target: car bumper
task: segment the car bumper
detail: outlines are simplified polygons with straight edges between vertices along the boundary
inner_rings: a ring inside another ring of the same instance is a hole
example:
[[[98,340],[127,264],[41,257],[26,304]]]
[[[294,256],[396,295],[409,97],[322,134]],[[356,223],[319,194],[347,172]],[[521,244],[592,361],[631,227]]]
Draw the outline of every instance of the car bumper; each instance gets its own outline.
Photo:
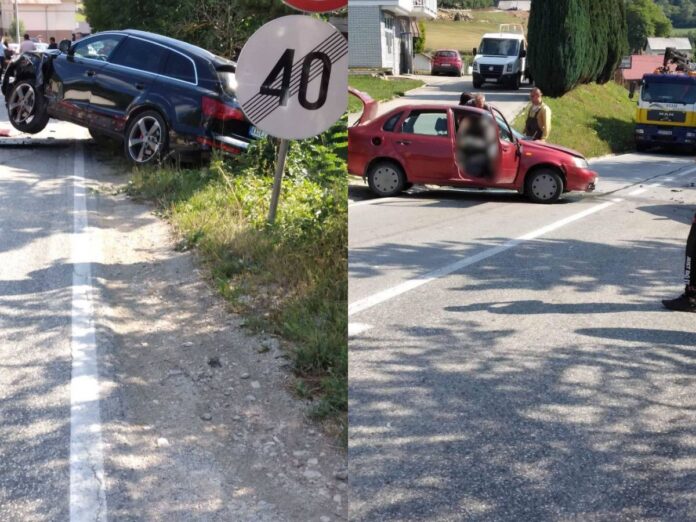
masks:
[[[446,66],[442,65],[440,66],[433,66],[431,70],[432,75],[433,74],[446,73],[453,73],[460,72],[462,68],[454,65]]]
[[[566,172],[567,188],[566,186],[567,191],[575,191],[592,192],[595,190],[599,177],[598,173],[589,169],[588,169],[574,167]]]
[[[473,79],[478,83],[483,83],[487,82],[494,83],[507,83],[512,82],[519,73],[505,73],[501,74],[497,73],[489,73],[473,72]]]
[[[660,125],[644,125],[638,124],[634,132],[636,143],[648,145],[649,144],[696,144],[696,129],[691,127]]]

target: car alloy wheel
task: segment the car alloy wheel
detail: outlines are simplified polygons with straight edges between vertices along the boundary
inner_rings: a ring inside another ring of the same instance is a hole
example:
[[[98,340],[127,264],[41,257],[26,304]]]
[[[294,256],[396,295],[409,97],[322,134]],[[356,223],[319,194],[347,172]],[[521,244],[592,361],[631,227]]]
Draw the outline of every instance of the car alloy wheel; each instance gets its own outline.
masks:
[[[29,124],[33,120],[36,103],[36,95],[33,86],[28,83],[23,83],[13,91],[8,104],[8,113],[13,122],[17,124]]]
[[[137,120],[137,121],[131,128],[128,138],[128,152],[133,161],[141,164],[146,163],[158,156],[162,149],[165,137],[161,124],[154,116],[146,115]]]

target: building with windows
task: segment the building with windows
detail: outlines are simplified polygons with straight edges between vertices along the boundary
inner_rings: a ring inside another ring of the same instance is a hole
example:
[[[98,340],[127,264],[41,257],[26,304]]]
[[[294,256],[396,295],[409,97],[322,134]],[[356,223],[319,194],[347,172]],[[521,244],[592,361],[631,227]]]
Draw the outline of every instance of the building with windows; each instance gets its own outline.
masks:
[[[348,0],[349,10],[348,22],[349,30],[349,68],[360,68],[379,69],[391,74],[413,73],[413,38],[419,36],[418,19],[435,19],[437,15],[437,0]]]
[[[52,35],[58,41],[71,38],[77,27],[76,15],[77,11],[77,2],[73,0],[17,0],[19,15],[19,20],[23,23],[25,31],[33,38],[39,38],[46,43]],[[14,0],[0,0],[0,19],[3,35],[7,35],[14,39],[15,35],[10,33],[10,28],[15,17]]]

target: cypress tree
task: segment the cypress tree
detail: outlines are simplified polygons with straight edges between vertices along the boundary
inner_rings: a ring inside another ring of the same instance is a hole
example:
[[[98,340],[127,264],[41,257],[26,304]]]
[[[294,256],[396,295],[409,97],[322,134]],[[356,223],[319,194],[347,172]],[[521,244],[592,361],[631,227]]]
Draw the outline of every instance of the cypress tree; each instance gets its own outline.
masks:
[[[560,96],[579,84],[597,81],[604,82],[608,81],[623,55],[626,36],[626,28],[623,0],[533,0],[529,22],[529,59],[531,71],[537,85],[549,96]]]

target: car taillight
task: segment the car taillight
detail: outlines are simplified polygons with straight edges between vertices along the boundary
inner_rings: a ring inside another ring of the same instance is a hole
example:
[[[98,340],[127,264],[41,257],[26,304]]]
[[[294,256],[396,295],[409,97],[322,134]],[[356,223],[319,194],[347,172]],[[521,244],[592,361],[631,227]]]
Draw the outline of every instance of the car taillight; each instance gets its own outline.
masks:
[[[245,120],[244,114],[239,109],[232,107],[217,99],[204,96],[202,99],[202,111],[203,115],[220,120],[229,120],[231,119],[243,121]]]

